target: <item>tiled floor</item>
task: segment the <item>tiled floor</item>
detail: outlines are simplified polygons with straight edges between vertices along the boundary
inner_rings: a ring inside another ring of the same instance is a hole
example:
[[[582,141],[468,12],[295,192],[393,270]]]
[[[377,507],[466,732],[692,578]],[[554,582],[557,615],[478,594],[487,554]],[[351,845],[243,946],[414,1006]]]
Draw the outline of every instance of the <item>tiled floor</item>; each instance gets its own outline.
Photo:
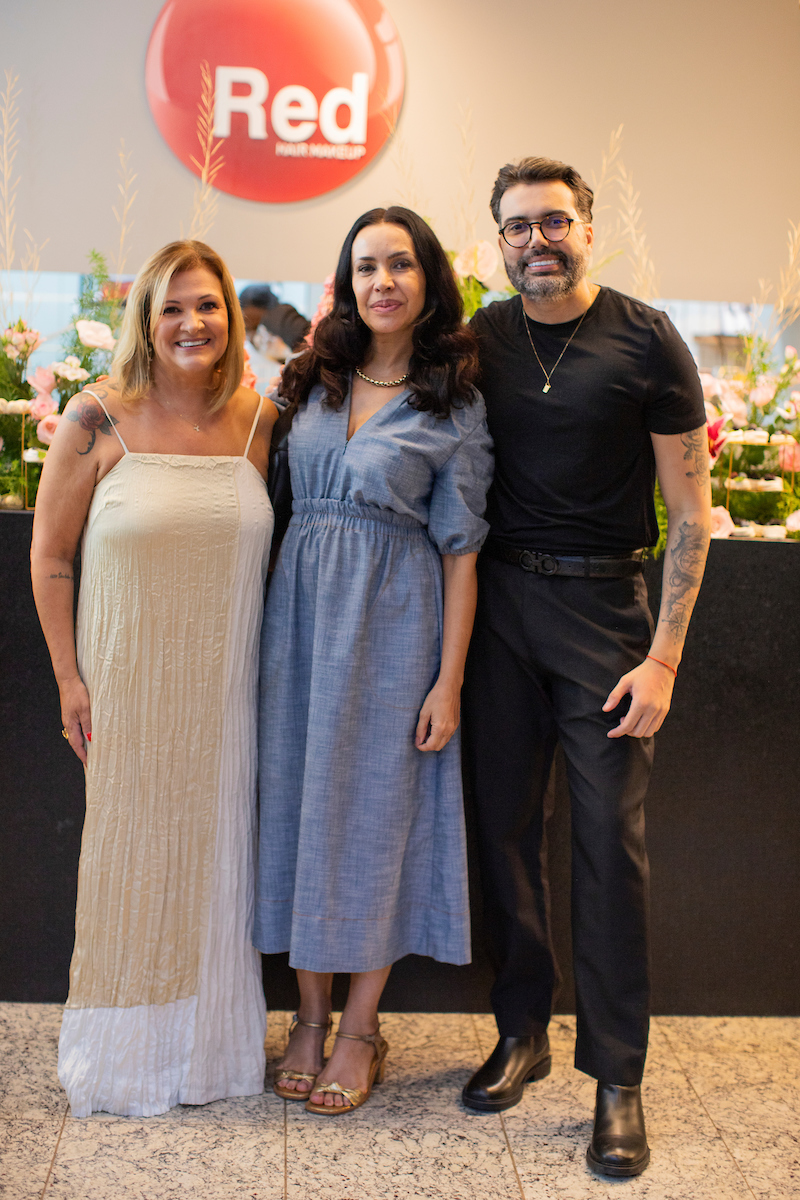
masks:
[[[794,1200],[800,1197],[800,1019],[656,1018],[643,1092],[653,1161],[644,1176],[628,1181],[599,1180],[587,1171],[584,1155],[592,1118],[594,1083],[571,1068],[574,1019],[557,1017],[552,1026],[553,1072],[549,1078],[526,1089],[524,1102],[501,1116],[467,1113],[458,1102],[459,1088],[494,1043],[493,1021],[486,1016],[386,1014],[382,1026],[390,1045],[387,1079],[361,1111],[335,1120],[308,1115],[299,1104],[285,1104],[272,1094],[174,1110],[163,1117],[144,1119],[96,1115],[84,1120],[71,1119],[55,1073],[60,1007],[3,1003],[0,1016],[0,1196],[14,1200],[396,1200],[425,1196],[435,1200],[591,1200],[645,1197],[649,1200]],[[277,1059],[285,1037],[287,1014],[273,1013],[268,1044],[269,1058]]]

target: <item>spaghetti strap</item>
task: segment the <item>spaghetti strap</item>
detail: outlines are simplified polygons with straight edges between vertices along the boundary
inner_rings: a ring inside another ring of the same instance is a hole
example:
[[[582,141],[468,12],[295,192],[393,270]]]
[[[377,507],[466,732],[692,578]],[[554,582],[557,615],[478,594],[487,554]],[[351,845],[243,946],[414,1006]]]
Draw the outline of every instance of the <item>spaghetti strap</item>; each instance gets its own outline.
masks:
[[[126,455],[129,453],[128,449],[124,441],[117,428],[117,422],[112,418],[102,400],[99,396],[88,388],[81,389],[95,398],[101,406],[110,424],[122,446],[123,450]]]
[[[243,456],[245,459],[248,457],[250,449],[262,410],[264,397],[260,397],[258,405],[251,428],[249,436],[244,452]]]

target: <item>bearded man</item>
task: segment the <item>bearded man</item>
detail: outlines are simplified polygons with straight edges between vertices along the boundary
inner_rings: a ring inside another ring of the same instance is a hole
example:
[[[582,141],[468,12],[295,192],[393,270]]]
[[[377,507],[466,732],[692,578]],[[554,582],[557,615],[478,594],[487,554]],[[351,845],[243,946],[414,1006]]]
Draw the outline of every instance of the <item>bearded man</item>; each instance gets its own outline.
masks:
[[[487,929],[498,971],[491,996],[500,1034],[497,1047],[463,1090],[464,1104],[480,1111],[500,1111],[519,1102],[526,1082],[544,1077],[551,1069],[547,1033],[557,978],[549,927],[544,799],[556,742],[564,749],[571,803],[573,952],[577,1002],[576,1067],[598,1080],[594,1132],[586,1155],[592,1170],[611,1176],[637,1176],[650,1161],[640,1091],[647,1046],[649,1007],[647,926],[648,878],[643,808],[652,762],[653,737],[667,714],[688,624],[703,573],[709,535],[710,482],[702,389],[691,354],[664,313],[588,279],[593,193],[573,168],[552,159],[528,158],[501,168],[490,200],[507,272],[519,295],[478,311],[471,324],[479,339],[482,382],[497,467],[487,514],[492,529],[480,559],[478,612],[465,685],[466,760],[476,806]],[[641,571],[643,549],[658,541],[653,487],[658,476],[669,522],[660,614],[654,633]]]

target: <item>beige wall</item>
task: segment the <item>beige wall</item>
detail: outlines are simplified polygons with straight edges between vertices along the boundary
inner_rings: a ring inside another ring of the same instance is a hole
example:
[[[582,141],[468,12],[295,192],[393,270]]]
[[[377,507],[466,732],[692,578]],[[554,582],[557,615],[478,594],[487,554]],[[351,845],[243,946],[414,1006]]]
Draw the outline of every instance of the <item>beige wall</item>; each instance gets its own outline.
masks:
[[[624,123],[623,157],[639,195],[662,297],[750,301],[761,277],[776,278],[784,262],[788,219],[800,219],[800,71],[800,11],[795,0],[425,0],[385,0],[404,42],[408,78],[399,142],[351,184],[325,198],[293,205],[265,206],[223,195],[210,239],[239,277],[320,280],[332,267],[343,235],[354,216],[376,204],[411,199],[429,217],[447,246],[459,247],[465,194],[473,192],[478,237],[495,236],[486,203],[496,168],[510,158],[533,152],[562,157],[591,178],[614,127]],[[144,50],[162,0],[30,0],[24,5],[5,0],[0,67],[15,67],[21,82],[18,224],[48,243],[41,259],[45,270],[82,270],[90,246],[111,253],[118,237],[114,215],[117,147],[123,135],[138,176],[131,268],[188,224],[195,181],[164,144],[150,116],[143,85]],[[474,167],[469,171],[459,129],[465,107],[472,108]],[[629,287],[630,269],[619,261],[604,273],[606,283]]]

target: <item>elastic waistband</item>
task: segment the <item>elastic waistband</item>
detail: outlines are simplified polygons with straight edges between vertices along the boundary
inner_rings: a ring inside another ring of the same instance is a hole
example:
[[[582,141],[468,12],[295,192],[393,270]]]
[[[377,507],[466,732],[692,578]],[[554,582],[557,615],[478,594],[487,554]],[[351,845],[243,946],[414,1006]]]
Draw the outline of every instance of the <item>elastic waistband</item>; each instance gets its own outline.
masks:
[[[294,498],[292,505],[292,525],[304,525],[320,522],[357,529],[372,526],[378,527],[389,536],[427,537],[427,528],[414,517],[375,506],[326,498]]]

